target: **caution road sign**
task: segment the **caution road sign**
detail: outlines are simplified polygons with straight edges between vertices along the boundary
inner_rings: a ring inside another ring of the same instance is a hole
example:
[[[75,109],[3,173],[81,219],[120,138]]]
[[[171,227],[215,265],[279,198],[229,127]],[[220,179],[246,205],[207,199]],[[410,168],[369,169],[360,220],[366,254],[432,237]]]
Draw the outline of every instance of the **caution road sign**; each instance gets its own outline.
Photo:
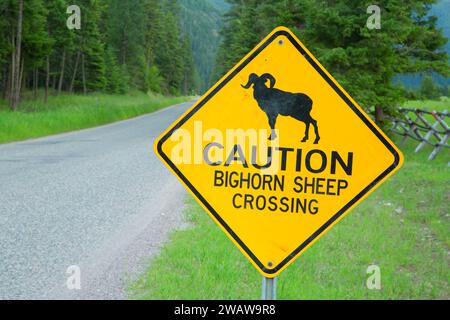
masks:
[[[307,248],[402,165],[403,157],[399,150],[288,29],[279,27],[270,34],[215,85],[190,109],[155,141],[156,152],[229,237],[264,276],[271,278],[276,276]]]

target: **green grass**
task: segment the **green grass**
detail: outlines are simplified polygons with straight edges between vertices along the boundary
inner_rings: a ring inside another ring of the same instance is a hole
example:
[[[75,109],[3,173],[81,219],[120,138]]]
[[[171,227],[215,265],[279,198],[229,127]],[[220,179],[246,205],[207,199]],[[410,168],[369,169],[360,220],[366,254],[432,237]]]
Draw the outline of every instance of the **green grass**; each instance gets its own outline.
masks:
[[[418,154],[413,153],[415,143],[403,147],[406,159],[404,167],[378,189],[310,248],[282,273],[278,282],[278,299],[449,299],[450,261],[450,218],[450,191],[448,185],[450,174],[447,165],[450,159],[447,151],[443,152],[432,162],[426,160],[430,149],[423,150]],[[186,218],[191,223],[188,229],[173,232],[168,243],[157,257],[151,261],[148,270],[139,280],[130,286],[129,295],[131,299],[260,299],[261,278],[257,272],[190,196],[187,202]],[[381,290],[369,290],[366,286],[368,265],[377,264],[381,270]]]
[[[438,100],[419,100],[409,101],[404,104],[405,107],[414,108],[424,109],[430,111],[437,111],[441,112],[445,110],[446,110],[450,111],[450,98],[448,97],[442,97]]]
[[[8,111],[5,100],[0,102],[0,143],[10,142],[87,128],[118,121],[154,111],[170,105],[188,100],[188,97],[168,97],[136,93],[128,95],[107,95],[103,94],[81,95],[72,95],[50,96],[47,105],[40,101],[23,101],[18,112]]]

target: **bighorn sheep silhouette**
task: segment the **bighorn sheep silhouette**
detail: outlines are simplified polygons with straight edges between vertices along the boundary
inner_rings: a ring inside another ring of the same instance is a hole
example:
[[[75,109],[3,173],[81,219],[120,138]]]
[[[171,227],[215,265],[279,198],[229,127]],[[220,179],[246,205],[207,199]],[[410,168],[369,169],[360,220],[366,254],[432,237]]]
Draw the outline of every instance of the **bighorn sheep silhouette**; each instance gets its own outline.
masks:
[[[311,98],[305,94],[301,93],[295,93],[285,92],[278,89],[274,88],[276,81],[274,77],[270,74],[266,73],[260,76],[253,73],[249,75],[248,83],[245,85],[241,85],[244,89],[248,89],[253,85],[254,94],[253,95],[262,111],[266,113],[271,130],[271,134],[268,140],[274,140],[276,137],[275,126],[278,115],[289,116],[299,121],[304,122],[306,126],[305,135],[301,142],[306,142],[309,137],[309,128],[312,123],[315,131],[315,139],[314,144],[318,143],[320,139],[318,128],[317,121],[311,117],[310,113],[312,109],[313,102]],[[268,79],[270,82],[270,87],[265,86]]]

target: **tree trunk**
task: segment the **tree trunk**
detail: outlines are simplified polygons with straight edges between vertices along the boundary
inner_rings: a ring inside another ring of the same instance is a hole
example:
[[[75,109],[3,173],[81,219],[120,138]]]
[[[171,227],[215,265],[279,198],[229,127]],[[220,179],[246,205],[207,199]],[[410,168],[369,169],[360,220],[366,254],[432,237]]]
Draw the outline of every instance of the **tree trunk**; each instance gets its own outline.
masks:
[[[61,64],[61,68],[59,80],[58,87],[58,96],[61,92],[63,83],[64,75],[65,65],[66,55],[66,51],[64,48],[63,52]]]
[[[6,81],[5,86],[3,92],[3,99],[5,100],[9,100],[10,89],[11,79],[10,80],[11,72],[11,65],[5,67],[5,77]]]
[[[86,94],[87,92],[86,83],[85,66],[85,57],[83,52],[82,57],[82,75],[83,89],[83,93]]]
[[[56,74],[53,74],[52,79],[52,86],[51,86],[54,91],[57,89],[56,81],[57,77]]]
[[[5,65],[3,66],[1,82],[2,94],[2,98],[4,101],[6,94],[5,90],[7,83],[7,69]]]
[[[45,87],[45,91],[44,102],[47,103],[48,99],[49,88],[50,76],[50,64],[49,57],[47,54],[46,61],[46,76]]]
[[[383,124],[384,119],[384,115],[383,110],[381,106],[376,106],[375,109],[375,122],[378,124]]]
[[[15,33],[13,29],[11,39],[11,48],[12,46],[11,55],[10,74],[9,78],[8,95],[7,93],[10,108],[13,110],[14,98],[14,89],[16,81],[15,78],[16,67],[15,66],[15,57],[16,59],[15,50]]]
[[[72,93],[73,91],[74,82],[75,80],[78,67],[79,60],[80,56],[80,52],[78,50],[75,63],[74,70],[71,81],[69,89],[69,92]]]
[[[37,94],[39,77],[39,72],[37,68],[35,68],[33,72],[34,72],[33,85],[33,97],[36,101],[37,98]]]
[[[183,95],[187,95],[188,88],[187,83],[187,74],[185,71],[183,79]]]
[[[20,64],[19,81],[19,86],[18,90],[19,94],[19,98],[20,98],[20,94],[23,86],[22,84],[25,82],[23,80],[24,76],[23,78],[24,72],[24,59],[22,56],[21,66]]]
[[[32,71],[32,76],[31,85],[30,87],[33,94],[33,97],[35,100],[36,96],[35,98],[36,94],[35,92],[36,82],[36,71],[34,67]]]
[[[19,6],[17,24],[17,29],[15,45],[15,52],[14,63],[15,61],[14,80],[12,86],[12,91],[11,108],[14,112],[17,108],[20,102],[20,94],[21,80],[19,75],[21,70],[20,71],[21,51],[22,33],[23,11],[23,6],[24,2],[23,0],[19,0]]]

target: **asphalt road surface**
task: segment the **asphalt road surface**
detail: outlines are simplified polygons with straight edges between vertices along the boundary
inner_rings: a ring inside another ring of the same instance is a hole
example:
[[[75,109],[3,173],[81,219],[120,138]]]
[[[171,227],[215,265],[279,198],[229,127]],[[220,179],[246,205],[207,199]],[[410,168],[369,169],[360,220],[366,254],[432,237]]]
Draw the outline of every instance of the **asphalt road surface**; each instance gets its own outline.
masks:
[[[153,151],[153,140],[171,123],[189,107],[192,103],[183,103],[148,115],[96,128],[12,144],[0,145],[0,299],[126,299],[126,288],[145,268],[150,258],[156,253],[167,238],[168,232],[183,225],[182,214],[185,190],[156,157]],[[80,273],[80,290],[75,287],[78,269]]]

